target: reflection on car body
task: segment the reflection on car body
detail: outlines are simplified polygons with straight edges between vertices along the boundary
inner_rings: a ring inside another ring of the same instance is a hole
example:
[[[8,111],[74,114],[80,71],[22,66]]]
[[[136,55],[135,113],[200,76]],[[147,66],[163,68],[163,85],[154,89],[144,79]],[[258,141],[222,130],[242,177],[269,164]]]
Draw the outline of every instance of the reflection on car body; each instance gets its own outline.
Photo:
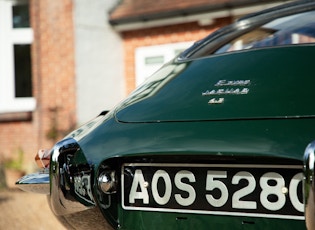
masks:
[[[197,42],[154,74],[111,111],[103,113],[85,125],[72,132],[54,146],[49,154],[50,162],[41,173],[29,175],[17,182],[21,189],[47,194],[51,208],[56,215],[67,227],[84,228],[88,225],[102,229],[195,229],[221,228],[302,229],[315,227],[314,174],[315,108],[313,104],[315,36],[315,4],[312,0],[292,3],[245,17]],[[41,161],[47,163],[47,155],[43,154]]]

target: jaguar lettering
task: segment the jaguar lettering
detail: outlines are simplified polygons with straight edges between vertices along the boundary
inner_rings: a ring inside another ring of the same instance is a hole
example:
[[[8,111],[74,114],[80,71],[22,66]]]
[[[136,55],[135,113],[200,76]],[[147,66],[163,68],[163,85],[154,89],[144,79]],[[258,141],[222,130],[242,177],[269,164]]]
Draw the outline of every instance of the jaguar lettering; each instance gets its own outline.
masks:
[[[216,89],[211,90],[207,90],[207,91],[202,93],[202,96],[206,96],[221,95],[244,95],[249,93],[249,88],[235,88],[237,89],[232,88],[222,89],[224,88],[220,89],[214,90]]]

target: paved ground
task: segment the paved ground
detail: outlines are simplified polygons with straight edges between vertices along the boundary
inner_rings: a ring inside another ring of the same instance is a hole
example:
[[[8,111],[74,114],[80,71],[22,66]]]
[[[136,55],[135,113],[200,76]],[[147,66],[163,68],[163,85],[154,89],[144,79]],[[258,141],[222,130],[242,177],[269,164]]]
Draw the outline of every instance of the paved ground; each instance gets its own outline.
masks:
[[[45,195],[35,194],[24,192],[17,189],[11,190],[5,189],[7,190],[0,190],[0,229],[13,230],[21,229],[26,230],[66,230],[56,219],[52,213],[47,203]]]

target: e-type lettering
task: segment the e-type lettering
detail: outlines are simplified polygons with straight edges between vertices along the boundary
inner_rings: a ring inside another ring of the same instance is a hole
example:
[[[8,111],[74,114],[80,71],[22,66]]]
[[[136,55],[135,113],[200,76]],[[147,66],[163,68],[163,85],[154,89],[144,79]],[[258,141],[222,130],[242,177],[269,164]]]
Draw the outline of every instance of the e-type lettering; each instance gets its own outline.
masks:
[[[251,81],[249,80],[233,80],[235,81],[231,80],[233,81],[229,80],[231,81],[224,80],[220,80],[214,85],[217,86],[244,86],[249,85]]]

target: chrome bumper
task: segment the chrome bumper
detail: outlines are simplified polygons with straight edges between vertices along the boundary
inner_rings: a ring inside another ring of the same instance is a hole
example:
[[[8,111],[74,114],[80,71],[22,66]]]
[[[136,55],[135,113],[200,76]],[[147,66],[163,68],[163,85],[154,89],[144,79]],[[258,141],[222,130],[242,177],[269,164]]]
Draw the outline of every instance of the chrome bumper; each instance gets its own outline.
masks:
[[[29,192],[38,193],[47,195],[49,206],[60,222],[68,229],[86,229],[87,226],[93,226],[94,229],[102,229],[113,230],[113,228],[102,214],[94,199],[92,192],[93,186],[93,181],[94,169],[87,161],[78,144],[74,139],[69,138],[57,143],[51,151],[49,151],[49,163],[47,163],[47,159],[35,158],[36,160],[40,159],[40,165],[47,167],[41,172],[27,175],[18,180],[16,184],[20,189]]]
[[[44,194],[49,195],[48,198],[51,208],[55,215],[67,215],[87,210],[96,206],[92,193],[92,168],[85,160],[82,154],[79,159],[75,159],[75,155],[79,155],[80,148],[75,140],[70,138],[71,139],[66,139],[56,144],[50,152],[50,163],[49,168],[47,168],[42,172],[27,175],[18,180],[16,184],[20,189],[29,192]]]
[[[19,179],[16,183],[17,187],[22,190],[28,192],[43,194],[49,195],[50,193],[50,184],[49,171],[45,171],[36,173],[32,174],[29,174]]]
[[[313,141],[306,147],[304,155],[304,192],[303,190],[304,195],[305,217],[305,218],[307,229],[315,229],[315,200],[314,193],[315,195],[314,176],[315,152],[315,141]]]

